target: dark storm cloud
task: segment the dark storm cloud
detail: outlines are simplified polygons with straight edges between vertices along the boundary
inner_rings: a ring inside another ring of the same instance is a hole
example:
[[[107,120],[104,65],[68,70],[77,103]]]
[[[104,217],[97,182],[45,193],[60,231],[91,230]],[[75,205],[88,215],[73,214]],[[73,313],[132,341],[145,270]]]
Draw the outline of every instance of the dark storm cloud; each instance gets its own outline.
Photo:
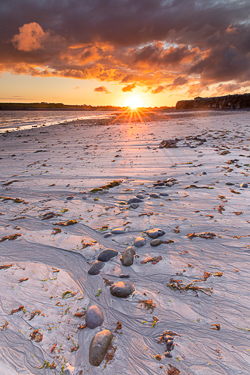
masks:
[[[101,81],[115,81],[128,84],[149,85],[177,88],[194,81],[193,89],[203,88],[210,84],[233,81],[237,84],[247,82],[250,78],[250,25],[249,21],[250,7],[250,0],[91,0],[63,0],[59,2],[55,0],[1,0],[0,13],[0,71],[8,70],[20,74],[72,77],[79,79],[90,79],[95,78]],[[179,83],[175,81],[177,77],[185,77]]]

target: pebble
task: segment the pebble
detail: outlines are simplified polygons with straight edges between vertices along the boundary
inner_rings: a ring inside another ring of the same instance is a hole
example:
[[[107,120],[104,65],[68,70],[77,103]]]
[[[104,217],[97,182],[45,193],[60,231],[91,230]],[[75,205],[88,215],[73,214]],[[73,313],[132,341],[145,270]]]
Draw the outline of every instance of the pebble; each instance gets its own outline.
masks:
[[[154,228],[154,229],[147,230],[146,232],[149,237],[155,239],[165,234],[165,230],[164,232],[163,230],[158,228]]]
[[[121,274],[120,273],[119,278],[130,278],[130,274]]]
[[[138,203],[142,202],[142,199],[135,197],[133,198],[131,198],[128,202],[128,204],[134,203]]]
[[[92,275],[96,275],[99,274],[100,270],[104,267],[104,263],[101,261],[96,260],[96,261],[93,262],[89,270],[88,269],[88,274]]]
[[[132,205],[131,203],[129,207],[133,209],[137,209],[139,206],[140,205],[136,203],[132,203]]]
[[[123,234],[124,233],[124,229],[122,228],[115,228],[111,230],[111,233],[114,234]]]
[[[93,329],[97,327],[98,326],[102,325],[104,319],[102,311],[100,310],[98,306],[94,305],[90,307],[89,307],[86,313],[86,319],[85,319],[87,327],[88,327],[91,329]]]
[[[151,246],[155,246],[154,247],[159,245],[163,243],[164,242],[160,239],[153,239],[150,243]]]
[[[99,366],[103,360],[109,347],[111,343],[113,338],[113,334],[108,330],[104,330],[102,331],[97,333],[93,338],[90,344],[89,353],[89,361],[92,366]]]
[[[87,200],[87,196],[84,196],[83,195],[82,200]]]
[[[143,194],[139,194],[139,193],[135,196],[140,199],[145,199],[145,196]]]
[[[201,175],[206,175],[208,173],[204,171],[202,173],[201,171]]]
[[[98,257],[98,260],[103,262],[107,262],[108,261],[112,258],[118,255],[118,251],[117,251],[113,249],[106,249],[102,251],[101,252]]]
[[[151,196],[149,197],[154,198],[160,198],[159,194],[155,193],[153,193],[149,195]]]
[[[110,288],[110,293],[114,296],[118,297],[119,298],[125,298],[129,296],[135,289],[134,285],[131,281],[127,281],[120,281],[113,284]]]
[[[111,232],[106,233],[104,234],[104,238],[107,238],[111,236],[112,235]]]
[[[123,266],[131,266],[133,264],[135,252],[133,248],[132,247],[128,247],[124,252],[121,258],[121,262]]]
[[[73,375],[74,373],[74,367],[72,366],[68,363],[65,365],[64,372],[63,370],[64,375]]]
[[[169,194],[165,192],[161,192],[160,195],[161,196],[168,196]]]
[[[146,239],[142,237],[137,237],[134,242],[134,246],[139,248],[144,246],[145,244],[146,246]]]
[[[248,186],[248,184],[247,183],[243,183],[239,186],[242,188],[247,188]]]
[[[69,196],[71,197],[66,197],[66,200],[73,200],[75,198],[73,197]]]
[[[224,184],[230,186],[234,185],[235,184],[231,182],[227,182],[227,183]]]

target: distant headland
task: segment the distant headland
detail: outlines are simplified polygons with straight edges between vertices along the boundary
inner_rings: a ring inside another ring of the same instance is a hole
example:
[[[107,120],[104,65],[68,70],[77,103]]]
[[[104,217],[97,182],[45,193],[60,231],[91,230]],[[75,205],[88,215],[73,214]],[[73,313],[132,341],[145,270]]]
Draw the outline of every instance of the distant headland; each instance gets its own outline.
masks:
[[[243,109],[250,108],[250,93],[245,94],[229,95],[225,96],[215,97],[210,97],[206,98],[198,97],[194,98],[194,100],[183,100],[176,103],[176,110],[197,109],[221,109],[226,110]]]

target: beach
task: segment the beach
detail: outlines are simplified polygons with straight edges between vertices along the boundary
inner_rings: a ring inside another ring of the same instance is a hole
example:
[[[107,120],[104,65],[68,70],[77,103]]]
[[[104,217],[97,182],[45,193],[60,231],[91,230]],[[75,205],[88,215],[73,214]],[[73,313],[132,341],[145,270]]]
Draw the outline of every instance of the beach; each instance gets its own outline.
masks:
[[[5,375],[56,374],[159,375],[241,375],[250,373],[250,332],[248,270],[250,247],[250,219],[249,215],[250,179],[250,113],[246,111],[202,111],[176,115],[167,114],[127,121],[122,118],[82,120],[67,123],[0,134],[0,160],[1,164],[0,195],[0,272],[1,292],[0,327],[0,373]],[[89,348],[94,335],[108,329],[113,335],[112,348],[98,367],[89,363]],[[103,323],[93,329],[84,326],[86,310],[96,304],[103,314]],[[114,249],[119,253],[103,264],[96,275],[87,272],[104,249]],[[112,284],[125,280],[133,283],[133,290],[128,297],[120,298],[111,294]],[[130,245],[135,253],[132,266],[124,266],[120,259]],[[167,335],[172,338],[173,344],[169,351],[163,339]],[[155,228],[160,230],[154,239],[147,231]]]

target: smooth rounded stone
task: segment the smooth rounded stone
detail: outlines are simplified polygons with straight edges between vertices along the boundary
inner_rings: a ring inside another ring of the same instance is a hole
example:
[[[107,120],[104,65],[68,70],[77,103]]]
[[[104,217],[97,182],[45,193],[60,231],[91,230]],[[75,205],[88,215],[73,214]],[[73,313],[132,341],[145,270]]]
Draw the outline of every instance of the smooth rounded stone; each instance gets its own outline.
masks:
[[[111,233],[114,234],[123,234],[124,233],[124,229],[122,228],[115,228],[111,230]]]
[[[109,232],[104,234],[104,238],[107,238],[113,235]]]
[[[134,203],[138,203],[142,202],[142,199],[135,197],[133,198],[131,198],[128,202],[128,204]]]
[[[101,252],[98,257],[98,260],[103,262],[107,262],[108,261],[112,258],[118,255],[118,251],[117,251],[113,249],[106,249],[102,251]]]
[[[247,188],[248,186],[248,184],[247,183],[243,183],[239,186],[242,188]]]
[[[224,184],[230,186],[236,185],[235,184],[231,182],[227,182],[227,183]]]
[[[207,175],[207,172],[203,171],[202,173],[201,171],[201,175]]]
[[[140,199],[145,199],[145,196],[143,194],[139,194],[139,193],[135,196]]]
[[[128,203],[125,201],[119,201],[119,205],[126,205]]]
[[[153,193],[149,195],[151,196],[149,197],[154,198],[160,198],[160,197],[157,193]]]
[[[129,296],[135,289],[134,285],[131,281],[127,281],[120,281],[113,284],[110,288],[110,293],[114,296],[118,297],[119,298],[125,298]]]
[[[161,196],[168,196],[169,194],[165,192],[161,192],[160,195]]]
[[[97,260],[93,262],[89,270],[88,269],[88,274],[92,275],[96,275],[99,274],[100,270],[104,267],[104,263],[101,261]]]
[[[119,278],[130,278],[130,274],[121,274],[120,273]]]
[[[99,366],[103,360],[109,347],[111,343],[113,338],[113,334],[108,330],[104,330],[102,331],[97,333],[93,338],[90,344],[89,353],[89,361],[92,366]]]
[[[83,195],[82,200],[87,200],[87,198],[88,197],[84,196]]]
[[[144,246],[145,244],[146,246],[146,239],[142,237],[137,237],[134,242],[134,246],[139,248]]]
[[[133,209],[137,209],[139,206],[140,205],[136,203],[132,203],[132,205],[131,203],[129,207]]]
[[[124,252],[120,260],[121,260],[122,265],[125,266],[131,266],[133,264],[135,252],[133,248],[131,246],[127,248]]]
[[[154,228],[154,229],[147,230],[146,232],[149,237],[154,239],[159,237],[165,234],[165,230],[164,232],[163,230],[158,228]]]
[[[95,305],[94,305],[90,307],[89,307],[86,313],[86,315],[85,319],[87,327],[88,327],[91,329],[93,329],[97,327],[98,326],[102,325],[102,324],[104,320],[103,314],[99,307]]]
[[[160,239],[153,239],[150,243],[150,245],[154,247],[157,246],[158,246],[164,242]]]
[[[75,198],[70,196],[65,198],[67,199],[65,200],[69,200],[69,201],[74,199]]]

